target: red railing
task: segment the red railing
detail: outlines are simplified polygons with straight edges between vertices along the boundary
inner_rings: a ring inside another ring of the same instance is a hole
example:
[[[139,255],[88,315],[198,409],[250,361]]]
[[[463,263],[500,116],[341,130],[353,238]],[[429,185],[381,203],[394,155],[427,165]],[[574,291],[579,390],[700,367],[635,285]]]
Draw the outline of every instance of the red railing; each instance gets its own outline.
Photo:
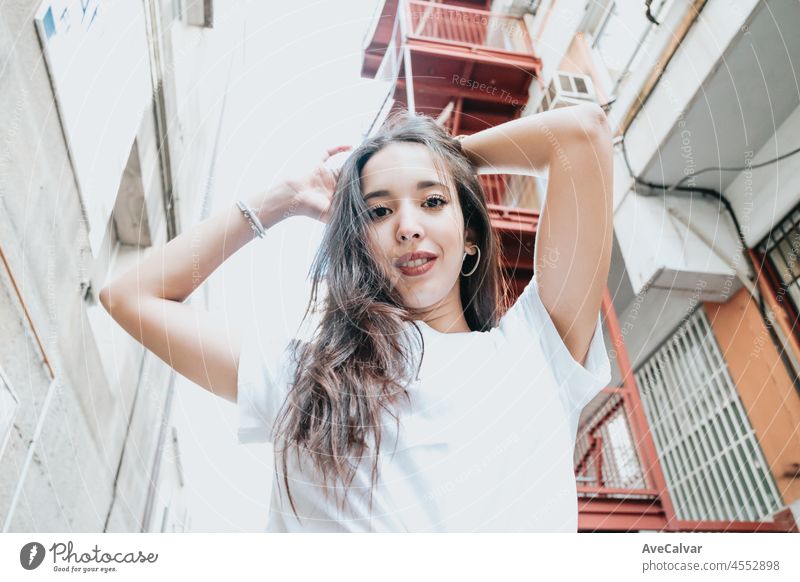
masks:
[[[512,208],[524,208],[534,210],[539,210],[543,197],[542,186],[533,176],[521,175],[491,174],[480,174],[479,178],[488,204],[497,204]]]
[[[575,470],[578,483],[590,487],[597,487],[609,490],[625,490],[629,493],[652,491],[654,484],[645,471],[638,450],[637,439],[629,425],[621,393],[605,393],[597,398],[605,397],[605,401],[588,418],[584,418],[578,430],[575,453]]]
[[[501,204],[506,190],[503,176],[498,174],[488,174],[484,175],[478,175],[483,189],[486,202],[490,204]]]
[[[416,0],[405,1],[408,27],[407,36],[462,45],[475,46],[513,53],[533,55],[532,43],[526,26],[521,18],[482,10]]]

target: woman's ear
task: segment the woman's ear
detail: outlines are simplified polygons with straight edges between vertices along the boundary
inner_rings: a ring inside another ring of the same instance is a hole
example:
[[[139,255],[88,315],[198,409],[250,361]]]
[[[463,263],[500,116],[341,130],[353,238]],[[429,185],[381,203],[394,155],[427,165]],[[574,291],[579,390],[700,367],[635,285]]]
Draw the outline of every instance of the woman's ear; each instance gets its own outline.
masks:
[[[472,227],[467,227],[465,233],[465,250],[469,255],[473,255],[477,253],[476,247],[477,245],[477,238],[475,235],[476,233]]]

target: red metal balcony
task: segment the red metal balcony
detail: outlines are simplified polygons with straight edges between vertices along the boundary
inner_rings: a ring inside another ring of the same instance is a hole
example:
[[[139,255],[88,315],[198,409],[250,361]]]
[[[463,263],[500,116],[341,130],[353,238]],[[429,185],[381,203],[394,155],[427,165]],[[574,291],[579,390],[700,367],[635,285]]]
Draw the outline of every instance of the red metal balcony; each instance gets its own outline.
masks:
[[[441,44],[450,45],[453,50],[461,49],[469,51],[487,59],[503,59],[502,65],[506,66],[509,59],[519,59],[520,64],[528,65],[532,62],[533,48],[526,26],[520,18],[477,9],[416,0],[406,0],[406,15],[408,24],[407,37],[420,42],[429,42],[435,48],[442,50]]]
[[[443,124],[454,133],[468,134],[516,118],[527,103],[530,84],[540,73],[542,61],[536,56],[526,27],[521,19],[474,8],[414,0],[386,0],[366,45],[362,76],[379,78],[393,82],[392,95],[397,107],[425,113],[434,117],[440,117]]]

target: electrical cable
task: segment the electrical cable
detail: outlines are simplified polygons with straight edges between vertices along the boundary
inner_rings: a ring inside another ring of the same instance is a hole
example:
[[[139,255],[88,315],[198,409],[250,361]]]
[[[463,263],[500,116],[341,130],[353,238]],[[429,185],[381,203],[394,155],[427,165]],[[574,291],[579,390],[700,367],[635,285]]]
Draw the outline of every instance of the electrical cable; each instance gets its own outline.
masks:
[[[673,185],[667,188],[666,192],[672,191],[689,179],[696,176],[709,171],[740,171],[756,169],[772,164],[796,154],[800,152],[800,147],[774,158],[757,164],[752,164],[748,166],[738,167],[713,166],[704,168],[686,176]]]
[[[653,0],[646,0],[645,3],[646,8],[645,11],[645,15],[648,21],[649,21],[657,26],[661,25],[660,24],[652,13],[652,4]]]
[[[740,168],[720,166],[704,168],[682,179],[671,186],[650,182],[641,178],[634,173],[628,157],[626,145],[626,137],[630,124],[622,134],[620,141],[624,161],[629,173],[636,184],[642,185],[654,190],[661,190],[666,196],[676,191],[696,193],[713,198],[722,203],[734,224],[741,247],[741,251],[745,256],[753,271],[757,273],[761,271],[745,250],[749,248],[744,238],[741,226],[730,202],[726,196],[711,188],[681,186],[688,177],[715,170],[720,171],[741,171],[763,167],[777,162],[800,152],[800,147],[769,160]],[[772,321],[767,315],[763,294],[760,288],[756,285],[758,310],[768,330],[773,343],[787,371],[792,379],[796,392],[800,393],[800,378],[797,371],[786,353],[786,349],[774,330]],[[635,187],[633,192],[638,192]],[[754,280],[752,275],[749,279]]]

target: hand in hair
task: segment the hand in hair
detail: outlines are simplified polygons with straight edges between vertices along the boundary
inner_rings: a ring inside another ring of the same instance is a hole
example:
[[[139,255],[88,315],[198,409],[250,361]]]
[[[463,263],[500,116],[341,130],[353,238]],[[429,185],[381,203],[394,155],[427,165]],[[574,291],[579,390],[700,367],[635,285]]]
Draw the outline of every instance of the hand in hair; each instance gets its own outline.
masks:
[[[340,171],[340,166],[331,168],[326,162],[334,155],[352,149],[351,145],[340,145],[328,149],[322,159],[308,174],[296,179],[288,179],[287,183],[294,193],[290,206],[294,213],[313,218],[327,223],[329,216],[330,205]]]

